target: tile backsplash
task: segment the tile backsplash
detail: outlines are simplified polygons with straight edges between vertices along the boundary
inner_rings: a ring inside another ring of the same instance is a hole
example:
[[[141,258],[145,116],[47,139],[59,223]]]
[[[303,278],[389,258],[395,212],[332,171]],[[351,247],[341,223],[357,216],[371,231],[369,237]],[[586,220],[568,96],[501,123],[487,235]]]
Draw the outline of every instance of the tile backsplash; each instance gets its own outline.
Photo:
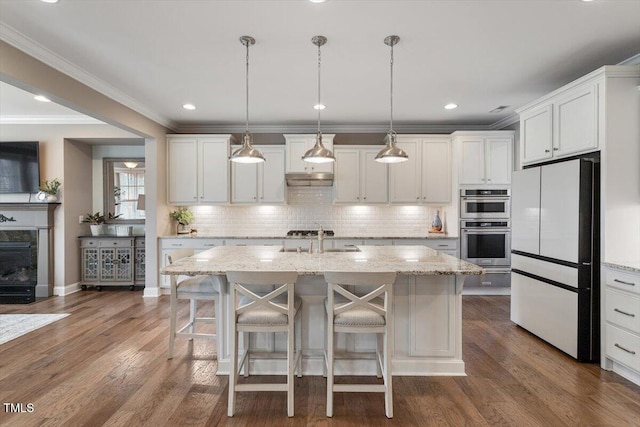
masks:
[[[333,205],[333,187],[290,187],[288,191],[288,205],[267,205],[195,206],[191,208],[197,218],[191,228],[197,229],[199,235],[216,236],[283,236],[290,229],[317,229],[319,224],[325,229],[334,231],[336,236],[391,237],[425,237],[437,210],[440,210],[440,215],[448,235],[458,236],[457,209],[454,205],[440,207],[436,206],[342,205]]]

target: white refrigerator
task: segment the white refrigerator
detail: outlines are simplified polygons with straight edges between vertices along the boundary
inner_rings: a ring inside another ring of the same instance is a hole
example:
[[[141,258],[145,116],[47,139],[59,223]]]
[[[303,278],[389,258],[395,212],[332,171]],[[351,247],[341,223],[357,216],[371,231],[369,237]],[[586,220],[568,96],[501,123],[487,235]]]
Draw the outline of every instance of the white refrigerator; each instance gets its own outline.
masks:
[[[512,263],[511,320],[522,327],[582,362],[594,362],[599,360],[600,347],[599,338],[599,207],[599,154],[595,153],[586,157],[532,167],[514,173],[512,179]]]

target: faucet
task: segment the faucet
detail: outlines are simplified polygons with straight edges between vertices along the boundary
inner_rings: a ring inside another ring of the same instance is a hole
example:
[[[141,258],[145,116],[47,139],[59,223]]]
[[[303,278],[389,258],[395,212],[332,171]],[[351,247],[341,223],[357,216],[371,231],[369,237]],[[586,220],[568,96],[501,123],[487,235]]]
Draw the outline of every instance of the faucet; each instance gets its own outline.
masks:
[[[319,226],[318,235],[318,253],[323,253],[324,251],[323,245],[324,237],[324,231],[321,225]]]

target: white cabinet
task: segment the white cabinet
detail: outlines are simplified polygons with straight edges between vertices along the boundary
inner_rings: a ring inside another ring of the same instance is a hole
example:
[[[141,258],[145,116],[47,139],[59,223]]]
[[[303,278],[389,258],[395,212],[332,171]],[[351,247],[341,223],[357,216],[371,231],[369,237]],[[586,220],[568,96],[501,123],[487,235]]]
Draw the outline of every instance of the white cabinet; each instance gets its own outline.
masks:
[[[594,151],[600,148],[599,134],[605,131],[603,118],[600,113],[604,110],[604,96],[605,70],[601,69],[546,96],[518,110],[520,117],[520,157],[522,165],[526,165],[557,158],[569,157],[578,154]]]
[[[451,256],[458,257],[458,238],[447,238],[423,239],[394,239],[393,244],[397,246],[404,245],[420,245],[425,246]]]
[[[397,135],[398,146],[407,152],[409,160],[405,162],[389,165],[389,201],[393,204],[436,204],[441,205],[450,204],[452,199],[451,170],[450,137],[446,135]]]
[[[172,238],[160,238],[159,265],[162,268],[168,265],[168,254],[173,251],[188,248],[193,248],[195,253],[201,252],[208,249],[219,246],[223,246],[224,241],[220,239],[198,238]],[[160,288],[169,288],[170,281],[168,275],[159,275]]]
[[[167,146],[168,168],[167,175],[168,203],[177,205],[210,204],[229,203],[229,145],[231,141],[231,135],[167,135]]]
[[[310,163],[302,160],[303,155],[314,146],[316,139],[316,134],[285,134],[286,156],[286,172],[324,172],[333,173],[333,162],[325,163]],[[328,149],[333,151],[333,144],[334,134],[323,134],[323,145]]]
[[[360,203],[364,204],[387,203],[388,199],[388,169],[387,165],[374,160],[381,147],[340,146],[335,148],[334,153],[336,158],[335,171],[335,203]]]
[[[511,174],[513,167],[512,151],[514,136],[514,131],[488,131],[484,132],[466,131],[459,131],[452,134],[453,140],[459,147],[459,185],[507,185],[511,183]]]
[[[603,269],[603,283],[605,300],[602,305],[605,321],[604,336],[605,359],[604,364],[605,368],[616,372],[628,379],[640,385],[640,271],[625,270],[606,266]]]
[[[231,203],[285,203],[285,151],[284,147],[278,146],[254,146],[264,155],[266,162],[255,164],[232,163],[231,168],[232,182]]]

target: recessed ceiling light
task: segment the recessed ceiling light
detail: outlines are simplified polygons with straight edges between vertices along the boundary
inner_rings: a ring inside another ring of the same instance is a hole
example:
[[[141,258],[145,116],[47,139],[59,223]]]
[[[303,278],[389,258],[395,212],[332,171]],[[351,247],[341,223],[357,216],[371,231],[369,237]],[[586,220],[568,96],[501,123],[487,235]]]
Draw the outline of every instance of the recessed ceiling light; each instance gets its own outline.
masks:
[[[454,109],[458,107],[458,105],[454,103],[450,103],[444,106],[444,108],[448,110],[450,110]]]
[[[56,3],[59,1],[57,0],[41,0],[42,2],[49,3]]]
[[[593,0],[580,0],[583,2],[591,2],[595,0]]]
[[[309,0],[310,2],[315,3],[322,3],[326,1],[327,0]]]
[[[187,110],[195,110],[196,108],[196,106],[192,104],[186,103],[188,104],[184,104],[182,107]]]
[[[35,98],[34,99],[41,102],[52,102],[48,98],[42,95],[37,95],[33,97]]]
[[[327,107],[323,104],[315,104],[313,108],[317,110],[323,110]]]

